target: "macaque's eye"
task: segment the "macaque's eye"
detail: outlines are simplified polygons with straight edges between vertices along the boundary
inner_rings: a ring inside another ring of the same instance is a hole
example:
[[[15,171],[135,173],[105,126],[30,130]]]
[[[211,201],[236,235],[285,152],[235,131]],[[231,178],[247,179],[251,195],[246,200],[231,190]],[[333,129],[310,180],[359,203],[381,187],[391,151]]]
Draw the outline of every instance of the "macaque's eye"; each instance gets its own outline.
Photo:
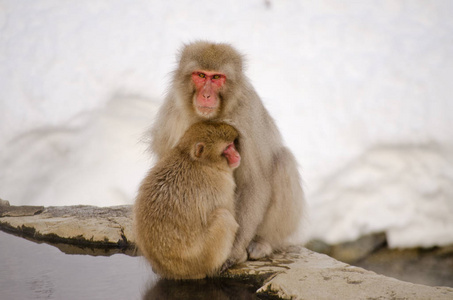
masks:
[[[220,77],[220,75],[215,75],[214,74],[213,79],[219,79]]]
[[[204,78],[207,76],[203,73],[199,73],[198,75],[200,78]]]

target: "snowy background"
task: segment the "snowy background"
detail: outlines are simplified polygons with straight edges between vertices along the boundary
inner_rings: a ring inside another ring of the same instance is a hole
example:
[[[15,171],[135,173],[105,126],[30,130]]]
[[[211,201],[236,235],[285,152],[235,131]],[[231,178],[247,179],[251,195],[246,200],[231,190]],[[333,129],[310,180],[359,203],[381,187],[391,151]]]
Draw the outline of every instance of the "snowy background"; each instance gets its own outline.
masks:
[[[247,72],[300,164],[311,215],[310,235],[331,243],[352,240],[366,233],[386,231],[391,247],[445,245],[453,241],[453,1],[291,1],[287,0],[219,1],[117,1],[1,0],[0,5],[0,197],[16,205],[60,205],[87,204],[103,206],[133,203],[138,184],[151,164],[144,135],[151,123],[162,100],[176,62],[175,55],[182,44],[199,39],[231,43],[247,56]]]

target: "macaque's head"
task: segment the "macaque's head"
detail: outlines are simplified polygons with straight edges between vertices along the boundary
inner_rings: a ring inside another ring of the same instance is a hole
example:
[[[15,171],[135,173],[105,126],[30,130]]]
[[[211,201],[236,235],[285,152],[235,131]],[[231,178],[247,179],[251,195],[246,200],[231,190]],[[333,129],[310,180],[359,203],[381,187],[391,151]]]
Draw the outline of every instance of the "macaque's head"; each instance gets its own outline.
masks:
[[[180,141],[179,146],[183,152],[189,152],[192,159],[204,163],[226,165],[233,169],[237,168],[240,164],[241,157],[235,146],[235,141],[237,141],[239,135],[235,128],[225,123],[207,122],[198,122],[191,126],[184,134]]]
[[[241,83],[243,79],[242,62],[242,56],[233,48],[227,44],[218,44],[206,42],[197,42],[185,46],[182,51],[180,57],[179,66],[175,73],[175,81],[179,95],[196,115],[205,119],[211,119],[219,116],[225,109],[229,100],[237,90],[236,86]]]

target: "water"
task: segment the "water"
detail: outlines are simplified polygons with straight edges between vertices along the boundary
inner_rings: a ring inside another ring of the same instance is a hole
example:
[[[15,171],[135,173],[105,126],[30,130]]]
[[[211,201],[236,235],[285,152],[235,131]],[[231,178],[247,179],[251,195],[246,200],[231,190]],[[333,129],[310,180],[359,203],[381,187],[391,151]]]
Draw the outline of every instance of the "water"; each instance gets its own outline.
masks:
[[[157,275],[152,272],[151,268],[143,258],[120,254],[108,256],[98,256],[74,254],[65,254],[55,247],[44,243],[40,244],[0,231],[0,299],[10,300],[19,299],[171,299],[259,299],[254,292],[257,287],[251,284],[223,279],[190,281],[172,281],[159,279]]]

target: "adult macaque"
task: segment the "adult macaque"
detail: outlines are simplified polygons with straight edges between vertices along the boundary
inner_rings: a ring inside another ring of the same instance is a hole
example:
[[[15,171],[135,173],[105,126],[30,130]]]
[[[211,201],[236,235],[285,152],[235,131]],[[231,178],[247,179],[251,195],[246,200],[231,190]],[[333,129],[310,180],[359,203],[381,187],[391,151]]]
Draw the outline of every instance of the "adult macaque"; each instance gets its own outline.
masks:
[[[178,68],[175,70],[172,84],[151,131],[152,137],[151,149],[159,159],[175,145],[190,125],[201,120],[214,120],[226,122],[234,126],[240,133],[238,148],[242,158],[241,166],[235,171],[235,179],[237,187],[236,219],[240,225],[230,257],[224,268],[247,259],[247,252],[250,259],[258,259],[268,255],[274,250],[284,246],[289,236],[295,232],[301,219],[304,197],[296,161],[293,155],[283,144],[281,136],[273,120],[263,105],[259,97],[243,72],[242,56],[228,44],[218,44],[206,42],[195,42],[184,47],[180,55]]]
[[[234,142],[238,136],[237,131],[230,125],[223,123],[200,122],[191,126],[185,133],[176,146],[165,154],[150,171],[141,184],[134,208],[136,239],[139,249],[152,265],[154,271],[165,278],[174,279],[197,279],[216,274],[227,259],[232,248],[238,226],[234,216],[235,186],[233,171],[240,163],[240,156],[235,147]]]

